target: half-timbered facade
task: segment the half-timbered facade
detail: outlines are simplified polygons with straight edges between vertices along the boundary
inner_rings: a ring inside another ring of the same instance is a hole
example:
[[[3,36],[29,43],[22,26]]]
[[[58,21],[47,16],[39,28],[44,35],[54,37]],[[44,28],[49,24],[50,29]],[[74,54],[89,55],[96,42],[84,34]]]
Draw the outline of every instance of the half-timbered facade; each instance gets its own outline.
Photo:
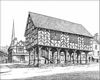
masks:
[[[8,62],[28,62],[29,58],[29,55],[27,51],[26,52],[25,42],[21,40],[19,41],[15,40],[13,45],[9,47],[8,52],[9,50],[8,58]]]
[[[88,57],[87,56],[88,52],[92,51],[92,35],[80,24],[74,23],[67,21],[51,17],[35,13],[29,12],[28,18],[27,19],[27,23],[25,32],[26,44],[26,48],[30,55],[29,58],[29,64],[38,65],[38,66],[44,64],[57,64],[78,63],[83,63],[83,62],[87,63],[88,59],[87,61]]]
[[[12,46],[12,50],[13,48],[12,53],[12,58],[13,62],[28,62],[29,55],[27,51],[26,50],[25,46],[25,42],[21,40],[19,41],[16,43],[14,43],[16,44]]]

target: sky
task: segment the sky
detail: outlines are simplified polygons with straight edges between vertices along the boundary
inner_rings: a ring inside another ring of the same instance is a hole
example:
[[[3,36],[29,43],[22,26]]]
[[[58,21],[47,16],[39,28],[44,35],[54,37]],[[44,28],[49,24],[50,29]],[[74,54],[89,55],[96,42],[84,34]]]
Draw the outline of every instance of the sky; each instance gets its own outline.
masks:
[[[94,34],[99,32],[99,1],[2,1],[1,4],[1,46],[5,46],[7,45],[9,46],[11,42],[12,29],[13,25],[13,19],[14,21],[15,33],[15,37],[17,37],[18,41],[22,40],[25,41],[24,33],[25,31],[27,18],[28,16],[28,12],[33,12],[46,15],[62,19],[76,23],[82,24],[93,36]]]

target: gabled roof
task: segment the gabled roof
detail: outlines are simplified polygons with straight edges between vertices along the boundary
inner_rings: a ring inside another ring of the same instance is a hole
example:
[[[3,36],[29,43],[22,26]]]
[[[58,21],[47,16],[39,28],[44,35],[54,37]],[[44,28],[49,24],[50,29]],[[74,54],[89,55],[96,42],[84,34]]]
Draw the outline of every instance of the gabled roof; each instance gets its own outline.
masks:
[[[80,24],[75,23],[71,22],[56,18],[44,15],[31,12],[29,12],[29,14],[35,26],[37,27],[49,29],[60,31],[70,33],[82,35],[92,37],[92,35]]]

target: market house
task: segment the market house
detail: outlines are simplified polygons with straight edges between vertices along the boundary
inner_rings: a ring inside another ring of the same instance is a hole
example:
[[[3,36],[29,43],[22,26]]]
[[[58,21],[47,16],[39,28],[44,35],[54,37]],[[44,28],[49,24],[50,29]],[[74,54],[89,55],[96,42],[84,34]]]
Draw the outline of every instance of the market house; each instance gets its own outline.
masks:
[[[93,38],[91,34],[80,24],[75,23],[60,19],[44,15],[31,12],[30,11],[28,15],[27,22],[25,32],[26,44],[26,48],[29,53],[29,64],[31,65],[35,65],[39,66],[45,64],[68,64],[66,63],[78,64],[87,63],[88,61],[88,53],[92,51],[92,38]]]

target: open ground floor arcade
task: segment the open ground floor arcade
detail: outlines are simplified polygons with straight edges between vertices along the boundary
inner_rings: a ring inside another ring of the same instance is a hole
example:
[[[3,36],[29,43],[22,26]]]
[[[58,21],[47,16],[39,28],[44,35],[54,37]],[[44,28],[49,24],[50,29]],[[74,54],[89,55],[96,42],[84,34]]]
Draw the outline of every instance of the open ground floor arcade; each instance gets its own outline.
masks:
[[[74,49],[62,48],[55,47],[41,46],[37,45],[39,46],[32,47],[32,48],[28,50],[29,54],[29,65],[31,65],[38,66],[38,67],[42,65],[49,64],[59,64],[57,65],[62,64],[62,65],[65,64],[63,65],[72,64],[87,64],[88,62],[88,55],[89,51],[81,50]]]

